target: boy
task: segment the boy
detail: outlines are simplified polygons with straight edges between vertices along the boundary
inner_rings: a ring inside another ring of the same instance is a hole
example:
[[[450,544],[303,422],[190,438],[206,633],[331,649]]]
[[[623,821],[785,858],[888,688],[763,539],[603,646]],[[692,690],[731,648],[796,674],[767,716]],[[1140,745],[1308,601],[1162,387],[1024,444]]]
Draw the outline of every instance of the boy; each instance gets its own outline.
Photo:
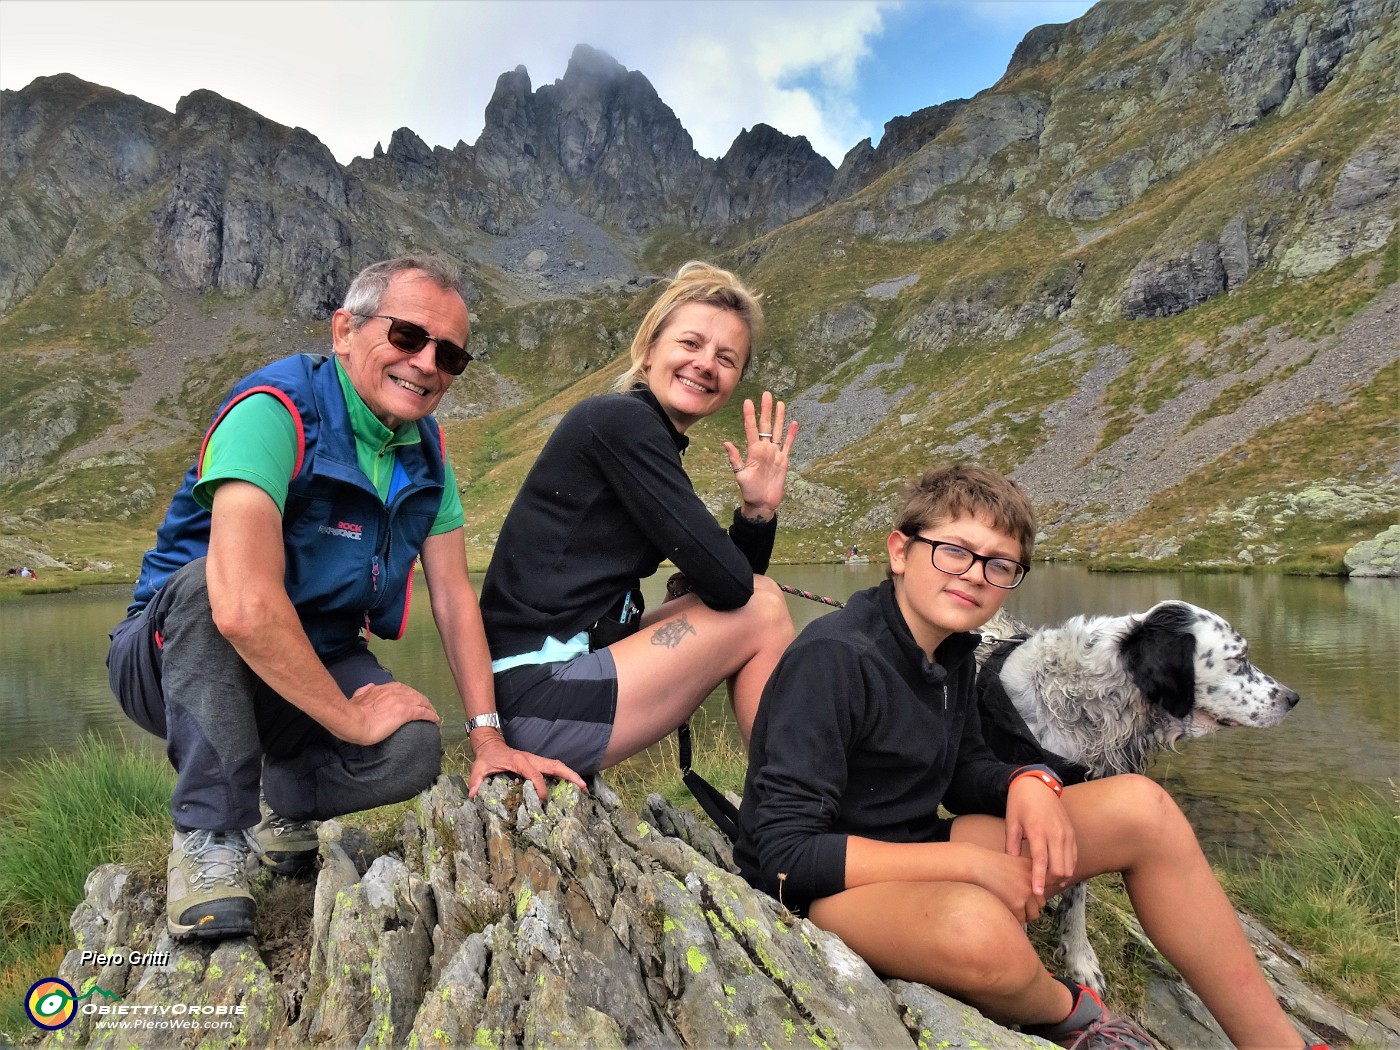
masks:
[[[845,609],[813,622],[786,652],[767,685],[753,730],[735,857],[746,879],[845,941],[883,975],[923,983],[965,1000],[993,1019],[1070,1047],[1153,1047],[1140,1028],[1110,1015],[1092,991],[1050,975],[1041,964],[1023,928],[1063,886],[1104,872],[1121,871],[1145,931],[1197,992],[1236,1046],[1297,1049],[1303,1042],[1275,1000],[1185,817],[1157,783],[1137,775],[1116,776],[1065,788],[1047,767],[1015,767],[997,760],[981,738],[974,691],[976,633],[1029,570],[1036,528],[1034,512],[1015,484],[988,468],[956,466],[930,470],[911,488],[888,539],[888,581],[852,597]],[[939,803],[959,817],[940,818]]]

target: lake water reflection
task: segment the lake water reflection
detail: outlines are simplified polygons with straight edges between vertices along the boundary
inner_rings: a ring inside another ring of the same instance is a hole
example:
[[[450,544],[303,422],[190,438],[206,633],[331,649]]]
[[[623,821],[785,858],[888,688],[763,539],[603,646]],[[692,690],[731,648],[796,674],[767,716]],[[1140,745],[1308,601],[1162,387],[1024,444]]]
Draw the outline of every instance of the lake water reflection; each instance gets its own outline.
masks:
[[[1187,743],[1179,753],[1164,755],[1151,770],[1182,802],[1211,852],[1224,845],[1248,851],[1258,848],[1271,804],[1302,812],[1313,798],[1367,786],[1393,801],[1389,785],[1400,773],[1400,581],[1316,579],[1253,575],[1091,573],[1079,566],[1040,565],[1011,597],[1007,608],[1031,624],[1055,623],[1077,613],[1118,614],[1144,610],[1158,601],[1176,597],[1212,609],[1229,619],[1250,641],[1253,662],[1300,692],[1303,700],[1282,726],[1269,730],[1240,729]],[[0,603],[0,759],[12,770],[16,759],[69,750],[87,733],[125,739],[158,752],[162,744],[125,721],[108,690],[105,673],[106,633],[124,611],[131,589],[123,584]],[[448,744],[463,739],[462,714],[427,608],[426,591],[419,587],[407,638],[399,643],[376,643],[377,655],[402,679],[424,690],[439,707]],[[771,574],[781,582],[840,600],[883,579],[883,565],[776,565]],[[789,606],[799,627],[831,609],[795,596]],[[664,573],[643,586],[649,605],[661,600]],[[706,704],[712,717],[723,717],[726,707],[718,693]]]

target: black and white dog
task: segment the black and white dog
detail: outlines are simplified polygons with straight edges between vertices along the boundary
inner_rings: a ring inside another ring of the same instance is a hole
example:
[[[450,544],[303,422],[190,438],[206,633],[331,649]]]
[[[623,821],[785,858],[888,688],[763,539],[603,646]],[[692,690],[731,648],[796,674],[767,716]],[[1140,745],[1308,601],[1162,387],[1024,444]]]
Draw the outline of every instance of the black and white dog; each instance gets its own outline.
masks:
[[[1018,763],[1051,765],[1069,783],[1127,772],[1144,772],[1158,751],[1227,727],[1277,725],[1299,701],[1299,695],[1250,664],[1247,641],[1219,615],[1181,601],[1165,601],[1144,613],[1124,616],[1077,616],[1059,626],[1029,630],[1002,610],[980,630],[978,690],[984,734],[999,758]],[[1083,884],[1066,889],[1057,906],[1059,974],[1103,992],[1104,980],[1086,933]]]

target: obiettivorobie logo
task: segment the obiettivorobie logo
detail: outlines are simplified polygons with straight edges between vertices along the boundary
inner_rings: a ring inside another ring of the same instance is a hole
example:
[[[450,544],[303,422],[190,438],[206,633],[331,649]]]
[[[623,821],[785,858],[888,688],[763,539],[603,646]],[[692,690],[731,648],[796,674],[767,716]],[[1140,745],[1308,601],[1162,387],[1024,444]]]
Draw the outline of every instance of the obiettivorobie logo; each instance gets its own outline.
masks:
[[[79,996],[71,985],[59,978],[44,978],[34,984],[26,995],[25,1004],[26,1013],[33,1024],[46,1030],[56,1030],[67,1026],[78,1013],[77,1004],[97,993],[109,1000],[121,998],[116,994],[95,985]]]
[[[147,1030],[187,1029],[234,1029],[238,1020],[247,1017],[247,1004],[223,1005],[184,1002],[164,1003],[124,1003],[119,994],[94,984],[79,995],[70,983],[56,977],[47,977],[33,984],[24,998],[27,1017],[36,1026],[49,1032],[64,1028],[80,1015],[92,1018],[96,1029]],[[169,963],[170,952],[121,952],[106,954],[84,951],[81,963],[102,966],[130,961],[134,965],[166,967]]]

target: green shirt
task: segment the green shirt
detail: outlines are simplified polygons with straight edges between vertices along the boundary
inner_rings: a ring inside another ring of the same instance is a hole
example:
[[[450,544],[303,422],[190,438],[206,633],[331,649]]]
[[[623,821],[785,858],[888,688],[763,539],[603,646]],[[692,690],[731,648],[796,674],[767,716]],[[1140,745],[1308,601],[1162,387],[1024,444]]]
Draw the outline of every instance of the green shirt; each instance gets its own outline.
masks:
[[[253,484],[268,494],[283,513],[297,453],[297,436],[294,418],[281,400],[271,394],[258,393],[246,397],[231,408],[208,439],[201,466],[201,476],[192,495],[204,509],[212,509],[214,491],[223,481],[239,479]],[[406,422],[394,431],[385,426],[363,402],[337,358],[335,367],[353,427],[359,467],[387,504],[396,460],[394,449],[421,442],[416,422]],[[429,535],[438,535],[463,526],[466,521],[450,460],[445,465],[444,491],[438,513]]]

